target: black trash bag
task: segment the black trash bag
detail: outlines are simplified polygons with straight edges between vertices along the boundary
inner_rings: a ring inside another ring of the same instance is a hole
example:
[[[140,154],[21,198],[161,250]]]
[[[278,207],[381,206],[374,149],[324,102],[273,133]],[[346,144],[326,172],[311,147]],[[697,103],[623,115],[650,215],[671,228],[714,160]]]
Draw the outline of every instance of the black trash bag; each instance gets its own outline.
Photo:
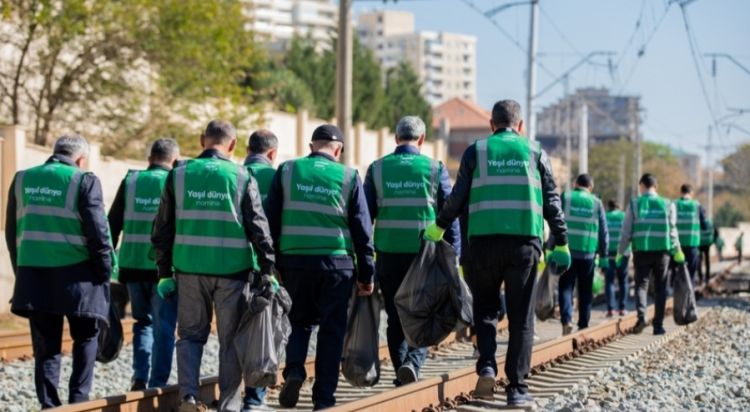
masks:
[[[558,277],[550,274],[549,268],[545,268],[540,278],[538,278],[535,290],[535,312],[538,319],[543,321],[553,317],[555,309],[554,287]]]
[[[108,363],[117,359],[123,344],[124,337],[122,325],[120,321],[120,316],[114,304],[110,304],[109,309],[108,321],[97,319],[99,329],[97,355],[96,360],[101,363]]]
[[[394,302],[398,312],[407,343],[413,347],[425,347],[440,344],[452,331],[471,325],[473,317],[472,312],[472,297],[468,287],[458,273],[455,252],[446,241],[434,242],[423,240],[418,254],[412,263],[394,298]]]
[[[343,350],[341,366],[343,376],[353,387],[371,387],[378,383],[380,376],[379,341],[379,331],[380,309],[379,301],[376,295],[364,296],[357,296],[356,288],[351,304]]]
[[[126,307],[130,300],[129,296],[129,292],[126,284],[121,283],[117,282],[110,282],[110,291],[111,303],[115,308],[120,316],[120,319],[124,319],[126,311]]]
[[[288,314],[291,308],[291,299],[286,290],[282,286],[275,294],[269,289],[251,289],[248,284],[245,293],[248,305],[239,325],[235,336],[234,343],[242,369],[246,386],[255,387],[263,387],[272,386],[276,384],[281,351],[285,348],[291,329]]]
[[[695,322],[698,318],[696,306],[695,296],[690,278],[686,264],[677,264],[673,270],[673,280],[674,284],[673,301],[673,316],[674,320],[677,325],[686,325]]]

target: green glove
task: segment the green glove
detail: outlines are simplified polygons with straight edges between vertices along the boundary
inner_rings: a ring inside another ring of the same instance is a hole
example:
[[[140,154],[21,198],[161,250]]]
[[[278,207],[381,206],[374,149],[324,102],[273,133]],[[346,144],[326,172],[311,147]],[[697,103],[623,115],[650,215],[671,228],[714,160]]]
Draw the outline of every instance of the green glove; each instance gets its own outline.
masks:
[[[571,265],[571,256],[569,248],[567,244],[560,246],[556,246],[553,250],[549,255],[549,263],[556,265],[556,272],[560,274],[563,273],[569,269]]]
[[[163,299],[165,299],[175,293],[176,287],[176,282],[174,278],[163,278],[159,280],[157,287],[157,292],[159,296]]]
[[[424,239],[430,241],[434,242],[438,242],[442,240],[445,232],[445,229],[440,228],[434,221],[425,230],[424,235]]]
[[[609,267],[609,258],[607,257],[602,257],[604,258],[599,258],[598,265],[598,267],[604,270],[608,269]]]
[[[273,293],[277,293],[280,289],[280,285],[278,281],[274,275],[267,274],[262,276],[261,285],[264,289],[266,286],[270,287],[270,288]]]
[[[675,263],[681,264],[685,262],[685,256],[681,249],[677,249],[672,253],[672,257]]]
[[[615,265],[618,267],[620,267],[623,259],[623,255],[622,255],[618,253],[616,256],[615,261]]]

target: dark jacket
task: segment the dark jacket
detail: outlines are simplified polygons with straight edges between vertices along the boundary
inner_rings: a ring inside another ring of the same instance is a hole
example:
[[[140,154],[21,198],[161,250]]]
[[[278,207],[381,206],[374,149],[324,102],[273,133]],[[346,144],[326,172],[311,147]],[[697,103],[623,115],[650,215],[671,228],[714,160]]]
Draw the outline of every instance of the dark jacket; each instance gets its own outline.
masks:
[[[126,200],[125,190],[126,182],[124,178],[118,189],[113,203],[110,208],[108,219],[112,236],[112,244],[117,247],[120,235],[123,231]],[[148,281],[155,282],[158,280],[157,269],[149,270],[129,268],[119,266],[119,282],[123,283],[132,282],[144,282]],[[158,165],[149,165],[148,170],[158,169],[169,170],[165,167]]]
[[[473,144],[466,149],[463,155],[455,184],[439,215],[436,220],[437,225],[442,228],[448,228],[452,223],[464,210],[468,204],[474,172],[477,166],[477,159],[476,146]],[[541,176],[543,201],[543,215],[555,237],[557,245],[567,244],[567,227],[565,223],[561,203],[552,172],[552,168],[547,154],[542,150],[537,166]],[[542,242],[540,238],[526,236],[496,235],[505,238],[512,238],[520,242],[532,242],[541,254],[542,248]],[[473,239],[469,237],[468,244],[462,247],[469,247]]]
[[[81,219],[83,232],[91,260],[71,265],[51,268],[26,266],[17,266],[17,245],[15,179],[9,190],[7,207],[5,236],[16,278],[12,300],[11,311],[17,315],[27,317],[36,312],[79,317],[107,319],[110,298],[109,284],[112,268],[112,248],[109,238],[101,184],[98,178],[91,173],[84,173],[79,188],[78,209]],[[61,162],[72,166],[76,164],[68,157],[53,154],[46,162]]]
[[[255,179],[251,177],[246,192],[242,198],[240,206],[246,237],[252,244],[257,255],[261,273],[267,274],[274,273],[275,257],[267,220],[263,210],[260,196]],[[152,240],[156,253],[156,261],[159,278],[168,278],[173,277],[172,252],[176,230],[175,217],[174,169],[168,175],[153,228]],[[216,150],[209,149],[202,152],[197,158],[216,158],[228,161],[232,161]],[[231,278],[247,280],[250,275],[244,271],[228,276]],[[206,274],[193,274],[197,275],[208,275]]]
[[[357,266],[357,280],[362,283],[371,283],[374,278],[374,265],[373,261],[374,251],[371,238],[372,230],[372,225],[361,181],[357,172],[354,177],[356,181],[349,201],[348,220],[350,233],[355,251]],[[342,270],[355,270],[355,263],[351,256],[336,256],[322,255],[318,256],[296,255],[279,255],[279,266],[288,269],[299,269],[323,271]],[[283,202],[282,174],[279,169],[275,175],[266,202],[266,210],[274,241],[278,242],[281,233]],[[321,152],[313,152],[308,156],[317,157],[323,157],[335,162],[333,157]]]
[[[364,192],[366,197],[371,219],[374,220],[378,217],[377,193],[371,165],[367,171],[364,183]],[[439,183],[439,187],[437,193],[437,208],[438,212],[442,209],[445,199],[450,195],[451,189],[451,181],[446,167],[443,167]],[[444,239],[453,246],[457,254],[461,254],[461,240],[458,220],[454,220],[450,227],[445,232]],[[396,147],[394,154],[408,154],[417,155],[420,153],[417,147],[410,145],[401,145]]]

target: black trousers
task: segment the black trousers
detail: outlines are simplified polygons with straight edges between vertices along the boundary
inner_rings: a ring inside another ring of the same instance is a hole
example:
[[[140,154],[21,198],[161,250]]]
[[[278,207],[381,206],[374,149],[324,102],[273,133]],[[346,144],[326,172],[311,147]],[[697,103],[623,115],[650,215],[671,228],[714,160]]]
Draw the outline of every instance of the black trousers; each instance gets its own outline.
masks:
[[[698,280],[703,283],[707,283],[711,276],[710,246],[699,246]]]
[[[670,254],[666,251],[654,251],[650,252],[635,252],[634,255],[636,298],[636,308],[639,319],[645,320],[647,304],[647,298],[650,278],[653,277],[655,298],[655,313],[653,324],[654,328],[663,326],[663,321],[667,296],[668,274],[671,259]]]
[[[497,373],[497,367],[495,355],[497,350],[496,331],[498,320],[498,312],[501,308],[500,287],[505,286],[505,303],[509,325],[509,343],[506,358],[505,373],[510,382],[507,388],[528,388],[524,380],[529,371],[534,329],[532,297],[536,278],[539,252],[531,240],[525,241],[501,236],[471,237],[471,276],[466,280],[473,294],[474,323],[477,339],[477,345],[480,355],[476,365],[477,374],[483,374],[488,368]]]
[[[29,317],[35,364],[35,386],[38,399],[43,409],[56,407],[61,405],[57,390],[59,382],[63,327],[63,316],[44,313],[34,313]],[[72,354],[73,361],[71,374],[69,382],[69,403],[83,402],[88,400],[94,377],[94,369],[98,345],[97,338],[99,332],[96,319],[67,316],[68,322],[73,343]]]

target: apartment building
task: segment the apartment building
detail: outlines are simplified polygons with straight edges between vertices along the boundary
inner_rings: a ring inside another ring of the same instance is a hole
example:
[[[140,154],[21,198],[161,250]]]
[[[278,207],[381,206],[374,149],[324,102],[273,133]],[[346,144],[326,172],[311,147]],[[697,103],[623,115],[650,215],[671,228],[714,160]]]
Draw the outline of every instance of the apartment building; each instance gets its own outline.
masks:
[[[337,25],[337,6],[330,0],[243,0],[244,5],[243,10],[249,20],[247,29],[253,32],[259,40],[267,44],[272,51],[282,51],[286,49],[295,35],[304,37],[311,36],[321,50],[330,47],[330,39],[335,36]]]

